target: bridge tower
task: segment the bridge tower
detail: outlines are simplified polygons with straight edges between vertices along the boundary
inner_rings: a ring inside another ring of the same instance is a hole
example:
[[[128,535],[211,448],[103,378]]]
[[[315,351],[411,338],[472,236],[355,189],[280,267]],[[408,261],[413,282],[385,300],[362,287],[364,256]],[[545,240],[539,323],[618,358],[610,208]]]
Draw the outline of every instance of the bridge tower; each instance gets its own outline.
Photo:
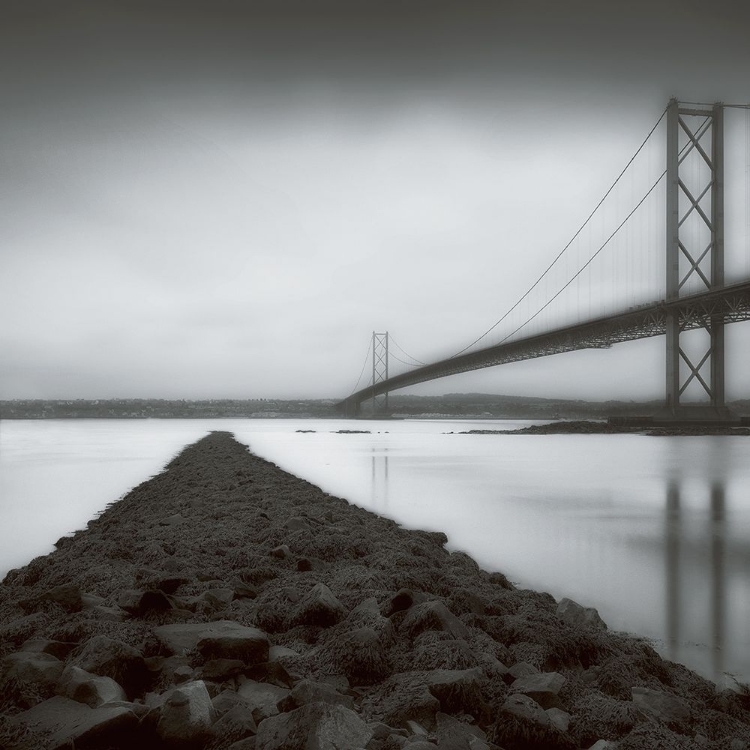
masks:
[[[388,379],[389,375],[389,336],[388,332],[380,333],[373,331],[372,337],[372,386],[374,387],[380,382]],[[374,415],[378,412],[383,412],[388,410],[388,392],[378,396],[373,396],[371,404],[372,414]]]
[[[667,110],[666,263],[666,301],[678,300],[689,288],[691,293],[724,287],[724,173],[723,105],[719,104],[709,107],[686,106],[672,98]],[[666,329],[666,406],[660,417],[669,420],[726,420],[731,417],[725,405],[725,382],[724,321],[717,315],[702,331],[701,349],[696,356],[695,347],[681,346],[680,340],[685,322],[677,311],[668,313]],[[693,404],[681,403],[682,394],[695,381],[708,397],[708,403]]]

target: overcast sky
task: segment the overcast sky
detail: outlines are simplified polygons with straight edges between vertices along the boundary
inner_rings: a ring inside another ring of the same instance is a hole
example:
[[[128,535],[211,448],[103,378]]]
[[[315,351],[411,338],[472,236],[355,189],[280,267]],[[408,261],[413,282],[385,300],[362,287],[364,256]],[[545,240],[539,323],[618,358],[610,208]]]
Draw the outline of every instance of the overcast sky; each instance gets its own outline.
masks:
[[[425,361],[456,352],[488,328],[539,274],[570,238],[659,116],[671,95],[687,101],[750,101],[750,17],[742,2],[465,2],[256,2],[144,0],[114,3],[3,1],[0,20],[0,398],[216,397],[344,397],[354,388],[373,329],[390,331],[402,347]],[[594,398],[641,398],[662,396],[663,339],[484,370],[419,386],[417,393],[468,391]],[[750,397],[750,379],[738,350],[750,351],[748,324],[729,327],[729,397]]]

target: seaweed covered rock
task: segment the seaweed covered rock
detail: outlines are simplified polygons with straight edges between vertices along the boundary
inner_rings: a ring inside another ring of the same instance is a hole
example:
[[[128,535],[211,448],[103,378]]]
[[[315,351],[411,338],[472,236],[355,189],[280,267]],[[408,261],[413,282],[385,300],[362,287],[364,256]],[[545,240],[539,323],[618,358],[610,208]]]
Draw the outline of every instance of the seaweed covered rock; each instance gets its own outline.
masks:
[[[307,750],[312,747],[318,750],[340,750],[344,748],[365,748],[372,737],[372,731],[357,713],[342,706],[319,702],[304,705],[298,709],[266,719],[259,725],[256,740],[256,750]]]

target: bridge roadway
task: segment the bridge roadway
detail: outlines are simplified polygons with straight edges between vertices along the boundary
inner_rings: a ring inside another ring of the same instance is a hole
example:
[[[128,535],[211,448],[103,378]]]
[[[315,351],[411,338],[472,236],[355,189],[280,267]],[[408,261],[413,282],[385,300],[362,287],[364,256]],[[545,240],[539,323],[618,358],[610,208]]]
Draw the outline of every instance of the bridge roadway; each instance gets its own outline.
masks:
[[[357,414],[361,403],[381,394],[438,378],[498,365],[577,350],[608,348],[617,343],[665,334],[668,314],[679,315],[681,331],[710,326],[712,321],[723,320],[726,324],[750,319],[750,280],[675,299],[636,307],[619,313],[564,327],[540,334],[487,347],[418,367],[357,391],[337,404],[337,408],[348,415]]]

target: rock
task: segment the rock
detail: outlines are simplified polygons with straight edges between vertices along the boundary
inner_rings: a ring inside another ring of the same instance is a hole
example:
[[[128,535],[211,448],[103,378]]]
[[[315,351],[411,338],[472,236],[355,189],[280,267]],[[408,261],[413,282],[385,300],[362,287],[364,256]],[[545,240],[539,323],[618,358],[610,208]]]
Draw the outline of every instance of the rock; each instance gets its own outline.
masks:
[[[410,719],[430,728],[434,726],[436,713],[440,710],[440,701],[429,691],[427,673],[419,671],[395,674],[383,682],[378,684],[362,700],[362,714],[392,726],[401,727]]]
[[[231,744],[226,750],[256,750],[256,736],[251,736],[237,742]]]
[[[222,690],[219,694],[212,699],[212,705],[217,716],[221,716],[233,708],[239,705],[248,708],[248,703],[238,693],[233,690]]]
[[[273,557],[280,559],[286,559],[292,556],[292,553],[290,549],[287,544],[282,544],[272,549],[269,554]]]
[[[111,678],[124,688],[129,697],[139,694],[143,690],[149,679],[149,673],[144,659],[138,650],[120,641],[115,640],[103,635],[98,635],[90,639],[84,646],[80,653],[72,659],[72,664],[87,672]]]
[[[556,612],[558,617],[574,627],[589,627],[599,630],[606,630],[607,626],[601,618],[595,608],[587,608],[582,606],[569,598],[563,598],[558,605]]]
[[[456,713],[461,712],[475,714],[482,708],[481,686],[488,680],[480,668],[474,668],[465,670],[436,670],[428,674],[426,680],[430,692],[440,703],[441,710],[446,713]]]
[[[59,641],[40,638],[34,638],[24,642],[20,650],[25,651],[49,654],[63,661],[78,644],[76,643]]]
[[[268,657],[269,645],[267,635],[257,628],[244,626],[232,621],[223,620],[209,623],[183,623],[166,625],[155,628],[154,633],[158,640],[173,654],[181,655],[198,648],[206,659],[222,658],[237,659],[251,664],[266,661]]]
[[[256,588],[246,583],[238,583],[233,590],[235,599],[254,599],[257,597],[258,593]]]
[[[269,661],[247,667],[243,673],[251,680],[258,682],[264,682],[286,688],[292,688],[297,678],[292,676],[281,663]]]
[[[401,625],[401,629],[414,637],[426,630],[436,630],[446,632],[458,639],[466,639],[470,636],[465,625],[440,601],[430,601],[410,607]]]
[[[501,712],[545,727],[551,726],[551,720],[549,716],[543,708],[538,703],[528,696],[521,694],[515,694],[508,697],[501,707]]]
[[[410,589],[402,588],[390,599],[385,609],[385,614],[389,616],[399,611],[403,611],[408,609],[414,604],[414,594]]]
[[[57,689],[59,694],[95,708],[102,705],[116,701],[126,701],[126,694],[122,687],[110,677],[95,675],[71,664],[66,667],[59,680]]]
[[[117,601],[118,606],[130,614],[137,617],[141,617],[153,612],[165,611],[173,608],[172,604],[165,593],[157,589],[158,590],[124,590],[119,593]]]
[[[55,696],[14,717],[13,721],[28,730],[34,732],[48,733],[40,747],[44,747],[48,750],[67,750],[71,747],[80,748],[90,748],[107,747],[111,744],[120,746],[132,736],[135,745],[134,735],[138,724],[138,717],[126,706],[105,706],[94,708],[62,696]]]
[[[565,678],[557,672],[550,672],[527,675],[516,679],[511,685],[511,692],[516,693],[521,693],[532,698],[545,709],[559,707],[559,692],[565,682]]]
[[[291,531],[309,531],[310,527],[309,523],[306,519],[302,517],[296,516],[288,519],[285,524],[286,528]]]
[[[204,682],[200,680],[186,683],[171,691],[162,706],[156,729],[158,737],[168,745],[181,748],[188,747],[199,747],[203,745],[215,716],[210,696]]]
[[[295,657],[300,656],[298,652],[286,647],[280,646],[270,646],[268,660],[270,662],[277,662],[286,657]]]
[[[250,708],[256,723],[268,717],[278,714],[279,710],[277,704],[285,699],[291,693],[289,689],[273,685],[248,680],[241,685],[237,692],[246,702]]]
[[[300,572],[305,572],[309,571],[313,569],[312,563],[309,559],[305,557],[300,557],[297,562],[297,570]]]
[[[436,727],[435,732],[440,750],[489,750],[486,740],[486,733],[477,726],[459,721],[453,717],[443,713],[438,713],[436,717]]]
[[[553,725],[562,732],[567,732],[570,724],[571,716],[570,714],[558,708],[554,707],[548,709],[546,711]]]
[[[216,682],[222,682],[236,676],[242,674],[245,668],[245,664],[242,660],[228,659],[214,659],[205,663],[201,670],[201,679]]]
[[[429,733],[422,725],[415,721],[411,720],[406,720],[406,730],[412,735],[420,737],[427,737]]]
[[[164,518],[159,521],[159,525],[164,526],[172,526],[182,524],[186,520],[181,514],[177,513]]]
[[[324,627],[334,625],[345,617],[347,613],[345,608],[324,583],[318,583],[304,596],[294,611],[292,619],[293,624]]]
[[[256,750],[353,750],[366,747],[372,736],[372,732],[366,723],[354,712],[342,706],[322,703],[311,703],[292,711],[265,719],[258,727],[256,742]]]
[[[541,671],[534,666],[526,662],[518,662],[508,669],[508,675],[515,680],[530,675],[537,674]]]
[[[98,620],[102,620],[112,622],[122,622],[126,620],[127,616],[125,612],[118,607],[109,607],[98,605],[87,611],[87,615]]]
[[[82,610],[91,610],[99,606],[102,606],[104,602],[104,598],[96,595],[83,593],[81,595],[81,606]]]
[[[204,600],[215,609],[219,610],[224,609],[234,600],[234,589],[228,588],[216,588],[205,591],[203,595]]]
[[[30,683],[42,685],[52,685],[59,679],[64,669],[63,662],[51,655],[46,653],[27,651],[10,653],[0,660],[0,675],[5,680],[14,679],[24,683]]]
[[[231,742],[235,742],[257,733],[257,725],[248,706],[243,704],[237,704],[222,715],[212,726],[210,730],[210,739],[212,744],[224,747]]]
[[[341,670],[353,684],[362,685],[373,684],[389,674],[391,670],[386,650],[378,634],[372,627],[361,627],[353,630],[341,636],[328,648],[337,668]]]
[[[616,743],[604,739],[600,739],[593,745],[588,750],[613,750],[617,747]]]
[[[173,670],[172,675],[174,682],[178,684],[188,681],[192,679],[194,670],[190,666],[186,665],[182,665],[177,667]]]
[[[76,612],[82,610],[82,600],[80,588],[74,584],[63,584],[49,590],[42,595],[42,599],[52,601],[58,604],[69,612]]]
[[[354,709],[354,701],[350,696],[342,695],[333,686],[307,679],[303,679],[298,682],[287,697],[278,703],[278,707],[281,712],[288,711],[310,703],[320,702],[335,705],[341,705],[350,709]]]
[[[643,687],[633,687],[631,691],[634,703],[648,715],[668,724],[681,724],[690,720],[691,714],[690,708],[686,701],[672,694]]]

